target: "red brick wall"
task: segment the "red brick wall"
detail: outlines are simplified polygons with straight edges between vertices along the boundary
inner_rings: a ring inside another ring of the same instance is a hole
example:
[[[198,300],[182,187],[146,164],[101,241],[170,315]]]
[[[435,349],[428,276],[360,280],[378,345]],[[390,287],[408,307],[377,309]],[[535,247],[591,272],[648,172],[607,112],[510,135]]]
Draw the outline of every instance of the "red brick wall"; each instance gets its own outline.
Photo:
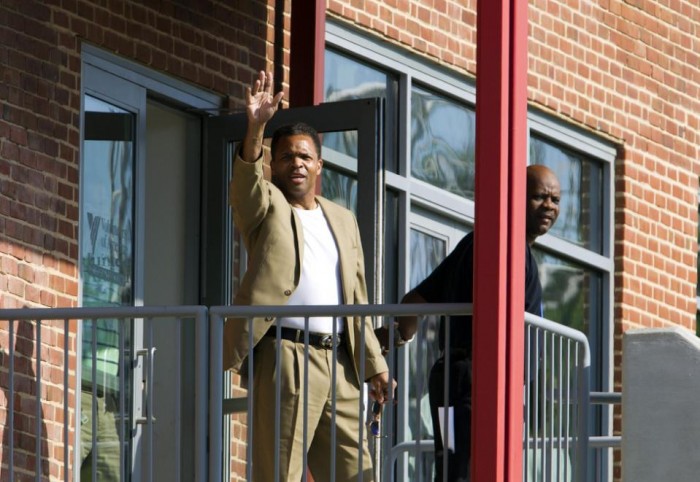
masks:
[[[28,305],[73,306],[77,301],[77,259],[80,79],[80,44],[87,42],[183,80],[231,97],[236,103],[257,69],[270,68],[272,58],[272,7],[266,1],[235,2],[241,5],[228,6],[226,2],[193,2],[151,2],[156,9],[135,1],[115,2],[100,6],[90,1],[54,2],[7,0],[0,7],[0,60],[2,64],[0,142],[0,293],[3,308]]]
[[[86,42],[198,86],[231,97],[232,108],[258,69],[270,69],[273,57],[273,0],[235,2],[215,1],[131,1],[99,2],[80,0],[3,0],[0,4],[0,308],[77,306],[78,299],[78,228],[79,136],[81,44]],[[55,357],[57,335],[63,326],[42,329],[42,347],[36,347],[36,326],[28,324],[10,340],[7,325],[0,325],[0,382],[7,387],[10,346],[25,347],[16,356],[24,370],[16,384],[15,422],[27,427],[35,418],[30,396],[36,373],[36,352],[41,349],[42,372],[53,380],[56,371],[63,372],[62,359]],[[23,434],[15,443],[15,471],[34,471],[33,444]],[[42,391],[42,407],[46,428],[52,428],[63,416],[53,405],[56,394],[46,384]],[[60,430],[43,431],[48,456],[62,461],[62,455],[55,452],[62,444]],[[0,431],[6,422],[7,393],[0,394]],[[62,464],[50,465],[51,480],[63,479]],[[242,461],[245,454],[238,445],[232,449]],[[3,456],[0,471],[4,475],[8,461]],[[7,438],[3,438],[3,454],[7,454]],[[239,426],[234,425],[234,434],[242,433]],[[34,352],[26,352],[32,342]]]
[[[69,446],[73,446],[75,439],[75,390],[69,389],[67,401],[63,388],[64,371],[68,370],[71,387],[75,384],[76,362],[76,338],[74,325],[66,341],[64,321],[44,321],[39,325],[33,321],[13,321],[11,341],[9,330],[9,323],[5,321],[0,334],[0,423],[2,442],[0,449],[0,479],[10,481],[8,474],[10,460],[9,443],[12,434],[14,446],[14,481],[33,480],[37,472],[42,475],[42,480],[66,480],[64,461],[64,406],[68,407],[68,434]],[[9,388],[10,384],[9,369],[10,363],[14,364],[13,387],[15,391],[13,413],[14,432],[9,431],[10,398]],[[41,402],[41,419],[36,418],[36,393],[40,393]],[[39,348],[42,353],[41,378],[40,384],[36,359]],[[64,346],[67,342],[69,347],[68,366],[64,368]],[[39,437],[40,461],[35,458],[37,437]],[[38,348],[39,330],[42,343]],[[73,451],[69,448],[68,456],[73,457]]]
[[[472,74],[476,73],[476,0],[445,0],[425,1],[403,0],[327,0],[328,14],[347,21],[417,53],[421,53],[435,61],[452,66],[465,73]]]
[[[620,334],[630,327],[676,325],[695,327],[696,248],[700,93],[700,8],[694,0],[530,0],[529,95],[531,104],[617,143],[620,147],[615,169],[615,282],[616,376],[619,383]],[[4,0],[0,5],[0,300],[2,308],[28,306],[73,306],[78,302],[77,264],[80,54],[81,41],[90,43],[202,87],[230,96],[234,105],[257,69],[269,68],[273,58],[273,0],[244,2],[202,1],[117,2],[67,1]],[[430,1],[390,0],[328,0],[328,12],[470,76],[476,75],[476,0]],[[0,326],[1,352],[10,353],[6,327]],[[289,51],[284,49],[284,65],[288,65]]]

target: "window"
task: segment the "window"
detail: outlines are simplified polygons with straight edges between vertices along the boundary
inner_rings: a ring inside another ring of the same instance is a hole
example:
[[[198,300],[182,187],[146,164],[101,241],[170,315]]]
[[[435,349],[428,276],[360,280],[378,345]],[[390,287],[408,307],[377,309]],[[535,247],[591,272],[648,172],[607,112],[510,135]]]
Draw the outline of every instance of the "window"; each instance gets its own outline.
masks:
[[[135,224],[134,220],[135,114],[89,95],[84,95],[83,148],[82,154],[80,256],[81,301],[83,306],[128,306],[134,303],[133,284],[135,270],[134,253]],[[119,412],[118,422],[109,430],[97,431],[95,442],[108,447],[110,440],[128,441],[126,434],[131,421],[130,411],[119,401],[131,399],[132,370],[126,370],[120,375],[122,350],[128,351],[133,343],[133,323],[121,324],[115,319],[84,320],[82,327],[81,388],[82,420],[90,421],[81,425],[81,444],[88,444],[92,422],[90,409],[94,394],[106,394],[107,403],[103,405],[96,399],[97,411],[110,404],[109,412]],[[121,460],[126,467],[131,465],[129,450],[120,451],[118,447],[103,450],[102,457],[118,476]],[[91,469],[91,456],[81,463],[83,472]]]
[[[357,213],[357,132],[346,132],[326,133],[322,136],[324,167],[322,174],[322,195],[352,210]],[[360,62],[348,62],[346,57],[333,51],[328,51],[325,60],[325,80],[324,97],[326,102],[334,102],[352,100],[363,98],[378,98],[385,99],[392,83],[391,77],[386,73]]]
[[[410,173],[413,178],[422,180],[436,187],[472,200],[474,199],[475,131],[475,111],[435,92],[417,86],[412,88],[411,97],[411,146]]]
[[[471,229],[474,220],[475,86],[466,78],[398,48],[329,20],[326,33],[326,100],[377,96],[385,99],[384,124],[385,240],[386,252],[374,255],[383,261],[385,303],[395,302],[422,279],[442,257],[451,251],[462,236]],[[613,220],[612,165],[616,152],[614,147],[584,132],[535,111],[529,111],[529,163],[544,164],[556,171],[562,186],[561,216],[549,234],[538,239],[534,250],[539,263],[544,293],[545,317],[584,331],[590,340],[593,357],[593,390],[606,390],[611,383],[612,339]],[[398,371],[408,371],[409,386],[400,387],[397,442],[432,437],[429,416],[424,407],[417,415],[418,402],[426,392],[418,393],[415,385],[420,383],[420,371],[432,365],[433,350],[422,350],[420,361],[403,349],[397,362]],[[428,475],[429,461],[406,457],[399,464],[399,471],[406,480]],[[603,413],[597,420],[601,431],[610,424]],[[401,403],[410,398],[414,400],[413,405]]]

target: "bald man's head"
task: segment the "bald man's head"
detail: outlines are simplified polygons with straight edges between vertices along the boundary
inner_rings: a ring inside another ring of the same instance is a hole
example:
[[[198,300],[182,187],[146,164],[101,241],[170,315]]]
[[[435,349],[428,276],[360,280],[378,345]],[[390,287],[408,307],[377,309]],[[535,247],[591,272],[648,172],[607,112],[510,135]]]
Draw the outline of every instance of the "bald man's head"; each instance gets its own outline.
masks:
[[[527,169],[527,193],[526,216],[526,236],[528,244],[532,245],[537,237],[547,233],[554,224],[559,214],[560,190],[560,184],[554,172],[544,165],[529,165]]]

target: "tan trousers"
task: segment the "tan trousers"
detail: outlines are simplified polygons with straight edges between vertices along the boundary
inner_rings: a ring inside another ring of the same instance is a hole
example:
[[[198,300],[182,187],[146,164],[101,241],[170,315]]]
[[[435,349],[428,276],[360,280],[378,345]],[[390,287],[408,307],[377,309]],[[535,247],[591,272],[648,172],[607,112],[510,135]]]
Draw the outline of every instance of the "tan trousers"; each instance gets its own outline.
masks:
[[[275,338],[264,337],[256,347],[254,356],[253,461],[253,478],[254,482],[286,481],[298,481],[302,479],[303,471],[304,401],[308,403],[307,413],[308,421],[307,443],[308,465],[315,482],[348,481],[373,481],[372,463],[367,444],[367,429],[363,427],[363,439],[360,444],[360,425],[364,423],[360,414],[360,391],[346,345],[337,348],[335,418],[333,422],[332,387],[333,351],[309,346],[308,375],[308,396],[304,392],[304,344],[281,340],[280,371],[275,370]],[[275,478],[275,423],[277,412],[280,420],[279,475]],[[275,409],[276,377],[279,373],[281,383],[281,405],[278,413]],[[331,427],[335,427],[335,444],[332,443]],[[334,476],[332,477],[332,456],[335,452]],[[360,474],[360,460],[362,460],[362,473]]]

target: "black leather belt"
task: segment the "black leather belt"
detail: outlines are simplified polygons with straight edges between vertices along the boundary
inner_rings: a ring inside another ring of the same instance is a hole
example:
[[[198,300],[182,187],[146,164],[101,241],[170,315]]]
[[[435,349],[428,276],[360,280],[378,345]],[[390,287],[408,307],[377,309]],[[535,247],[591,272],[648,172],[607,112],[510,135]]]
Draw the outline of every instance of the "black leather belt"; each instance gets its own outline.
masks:
[[[334,345],[334,338],[333,334],[315,333],[309,331],[309,345],[327,349],[332,349]],[[287,340],[297,343],[304,343],[305,339],[304,330],[282,327],[281,330],[281,339]],[[276,338],[277,334],[277,326],[273,326],[266,332],[265,336],[268,337]],[[341,333],[335,335],[335,346],[340,346],[343,342],[343,335]]]

